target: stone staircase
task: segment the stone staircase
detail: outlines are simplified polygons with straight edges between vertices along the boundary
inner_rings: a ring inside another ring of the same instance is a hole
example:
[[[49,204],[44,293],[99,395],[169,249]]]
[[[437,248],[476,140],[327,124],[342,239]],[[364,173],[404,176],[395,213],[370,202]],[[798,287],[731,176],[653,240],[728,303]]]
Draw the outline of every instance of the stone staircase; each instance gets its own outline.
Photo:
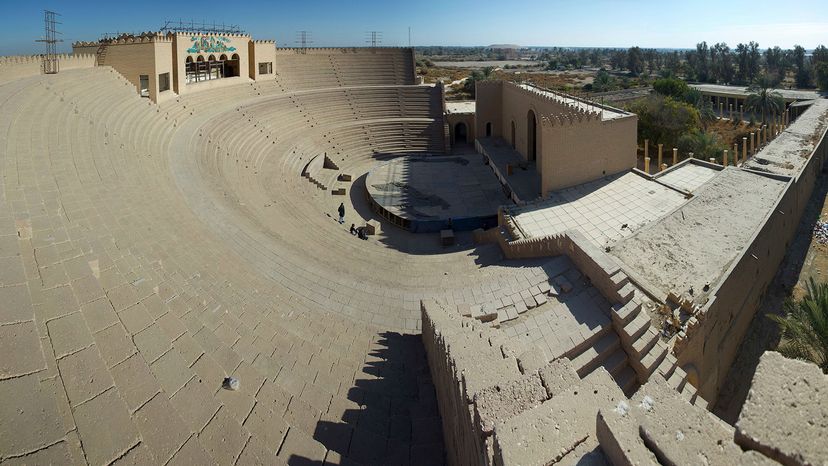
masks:
[[[687,380],[687,374],[679,367],[676,358],[670,354],[668,345],[662,341],[658,331],[652,326],[650,317],[645,308],[654,304],[639,291],[635,290],[633,297],[624,304],[617,304],[613,306],[610,313],[615,332],[619,335],[621,347],[628,356],[629,366],[634,372],[635,380],[629,387],[625,387],[625,392],[629,395],[641,385],[647,382],[654,374],[663,378],[675,389],[694,404],[706,407],[706,401],[697,395],[695,388]]]

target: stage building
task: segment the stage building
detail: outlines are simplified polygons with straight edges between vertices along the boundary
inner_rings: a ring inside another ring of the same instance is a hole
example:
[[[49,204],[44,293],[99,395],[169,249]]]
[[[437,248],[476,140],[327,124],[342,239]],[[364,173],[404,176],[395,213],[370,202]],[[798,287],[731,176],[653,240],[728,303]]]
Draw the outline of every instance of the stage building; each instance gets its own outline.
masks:
[[[141,95],[155,102],[163,101],[174,96],[208,88],[221,87],[251,80],[258,80],[273,74],[273,65],[275,54],[275,42],[268,40],[253,40],[250,35],[239,33],[210,33],[179,31],[166,32],[150,32],[138,34],[124,34],[91,42],[77,42],[73,44],[73,54],[95,54],[98,66],[106,65],[111,66],[133,84]]]

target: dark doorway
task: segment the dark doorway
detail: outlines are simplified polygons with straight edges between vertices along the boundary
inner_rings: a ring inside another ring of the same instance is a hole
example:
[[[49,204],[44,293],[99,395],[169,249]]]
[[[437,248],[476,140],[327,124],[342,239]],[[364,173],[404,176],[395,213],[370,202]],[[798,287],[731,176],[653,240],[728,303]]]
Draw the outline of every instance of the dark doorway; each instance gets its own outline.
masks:
[[[465,123],[461,122],[455,125],[455,131],[454,129],[455,136],[454,141],[455,139],[455,144],[464,144],[468,142],[467,133],[467,127]]]
[[[537,131],[535,114],[533,110],[529,110],[527,118],[527,155],[529,161],[535,161],[537,157]]]
[[[513,149],[517,148],[516,147],[516,133],[515,122],[511,120],[511,144]]]
[[[487,121],[485,129],[485,133],[486,137],[491,137],[492,133],[492,123]]]

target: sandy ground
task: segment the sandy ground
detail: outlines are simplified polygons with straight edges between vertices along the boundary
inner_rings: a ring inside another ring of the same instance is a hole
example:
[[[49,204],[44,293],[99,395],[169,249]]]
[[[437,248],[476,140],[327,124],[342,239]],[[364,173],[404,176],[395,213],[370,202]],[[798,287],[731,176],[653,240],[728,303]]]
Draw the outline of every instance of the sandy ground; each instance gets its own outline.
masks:
[[[738,355],[729,372],[713,411],[718,416],[732,425],[737,419],[751,386],[751,381],[761,355],[764,351],[775,348],[779,341],[779,333],[777,325],[765,316],[770,313],[782,314],[784,300],[791,296],[798,298],[804,295],[805,284],[811,276],[818,282],[828,279],[828,245],[824,245],[812,240],[812,231],[815,223],[819,218],[828,219],[828,203],[825,198],[828,193],[828,175],[822,174],[818,179],[817,184],[802,219],[798,230],[790,249],[769,289],[762,306],[757,312],[739,349]]]

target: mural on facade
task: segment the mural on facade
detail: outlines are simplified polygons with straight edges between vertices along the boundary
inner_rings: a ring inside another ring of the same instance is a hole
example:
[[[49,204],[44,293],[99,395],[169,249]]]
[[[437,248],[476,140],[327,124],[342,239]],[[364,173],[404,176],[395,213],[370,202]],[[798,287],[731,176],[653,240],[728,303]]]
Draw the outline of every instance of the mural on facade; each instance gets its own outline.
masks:
[[[213,53],[232,52],[236,50],[236,48],[232,46],[228,47],[227,44],[230,40],[224,37],[204,36],[192,36],[191,39],[193,43],[191,48],[187,49],[187,53],[198,53],[202,52]]]

